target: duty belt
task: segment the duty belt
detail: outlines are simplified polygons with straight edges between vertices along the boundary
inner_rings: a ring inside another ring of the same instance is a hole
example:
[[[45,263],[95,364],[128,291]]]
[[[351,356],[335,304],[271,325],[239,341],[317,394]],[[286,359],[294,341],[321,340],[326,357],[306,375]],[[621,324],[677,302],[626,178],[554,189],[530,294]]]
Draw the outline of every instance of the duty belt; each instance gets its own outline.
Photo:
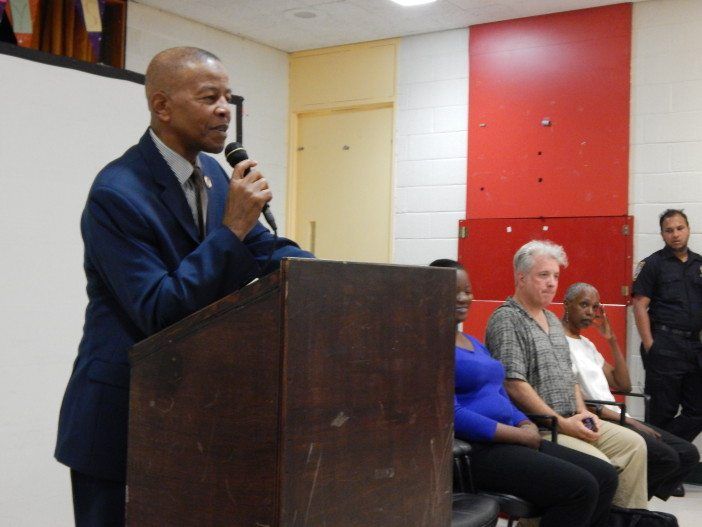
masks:
[[[697,339],[700,334],[699,332],[682,330],[675,328],[670,327],[663,324],[656,324],[655,329],[670,333],[679,336],[686,338],[692,338]]]

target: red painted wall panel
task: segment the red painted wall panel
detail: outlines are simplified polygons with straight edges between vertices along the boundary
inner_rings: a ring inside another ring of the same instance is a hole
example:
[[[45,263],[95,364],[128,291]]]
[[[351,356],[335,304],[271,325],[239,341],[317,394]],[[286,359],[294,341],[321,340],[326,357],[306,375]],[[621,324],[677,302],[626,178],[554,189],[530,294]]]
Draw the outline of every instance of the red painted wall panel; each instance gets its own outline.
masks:
[[[469,132],[467,218],[588,216],[626,215],[627,211],[631,26],[631,4],[609,6],[470,27]],[[546,118],[551,126],[541,125]]]
[[[566,218],[470,219],[459,222],[461,227],[466,227],[466,236],[459,239],[458,259],[468,268],[474,283],[476,299],[502,301],[514,291],[512,259],[516,250],[525,243],[533,239],[547,239],[564,246],[571,265],[561,271],[559,290],[556,296],[557,301],[561,300],[566,288],[573,282],[582,281],[593,284],[600,292],[602,302],[606,304],[626,304],[629,300],[628,291],[622,291],[622,286],[630,287],[632,274],[632,248],[633,218],[629,216]]]

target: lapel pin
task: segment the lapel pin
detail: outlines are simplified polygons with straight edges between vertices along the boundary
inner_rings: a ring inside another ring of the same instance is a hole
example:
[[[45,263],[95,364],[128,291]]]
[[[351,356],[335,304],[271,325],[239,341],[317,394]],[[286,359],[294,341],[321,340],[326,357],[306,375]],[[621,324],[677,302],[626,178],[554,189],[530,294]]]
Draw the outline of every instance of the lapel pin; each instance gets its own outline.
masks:
[[[204,176],[204,181],[207,188],[210,189],[212,188],[212,182],[209,176]]]

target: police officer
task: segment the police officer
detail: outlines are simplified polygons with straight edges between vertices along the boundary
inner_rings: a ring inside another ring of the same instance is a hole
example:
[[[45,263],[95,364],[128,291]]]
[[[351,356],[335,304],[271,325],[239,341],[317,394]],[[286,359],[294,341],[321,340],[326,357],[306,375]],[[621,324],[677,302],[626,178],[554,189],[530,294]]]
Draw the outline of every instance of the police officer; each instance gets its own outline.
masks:
[[[702,431],[702,345],[700,332],[702,328],[702,256],[689,250],[687,245],[690,233],[688,219],[682,210],[668,209],[660,217],[660,228],[665,247],[649,256],[640,262],[635,273],[633,289],[633,306],[636,325],[642,341],[641,352],[646,371],[645,390],[651,397],[650,422],[690,442]],[[683,406],[678,416],[678,406]]]

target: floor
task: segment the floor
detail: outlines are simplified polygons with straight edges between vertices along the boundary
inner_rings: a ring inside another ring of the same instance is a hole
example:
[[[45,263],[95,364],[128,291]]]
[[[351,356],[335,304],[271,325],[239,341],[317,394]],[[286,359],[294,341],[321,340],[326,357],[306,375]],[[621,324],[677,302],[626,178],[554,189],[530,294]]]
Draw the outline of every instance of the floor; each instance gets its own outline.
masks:
[[[679,523],[679,527],[699,527],[702,523],[702,486],[697,485],[685,484],[686,496],[682,498],[671,498],[665,502],[654,497],[649,504],[649,509],[671,513],[677,517]],[[507,521],[500,519],[497,525],[499,527],[507,527]]]
[[[667,501],[663,501],[655,498],[650,502],[650,509],[672,513],[677,517],[680,527],[698,527],[702,522],[702,486],[698,485],[685,484],[686,496],[682,498],[671,498]]]

